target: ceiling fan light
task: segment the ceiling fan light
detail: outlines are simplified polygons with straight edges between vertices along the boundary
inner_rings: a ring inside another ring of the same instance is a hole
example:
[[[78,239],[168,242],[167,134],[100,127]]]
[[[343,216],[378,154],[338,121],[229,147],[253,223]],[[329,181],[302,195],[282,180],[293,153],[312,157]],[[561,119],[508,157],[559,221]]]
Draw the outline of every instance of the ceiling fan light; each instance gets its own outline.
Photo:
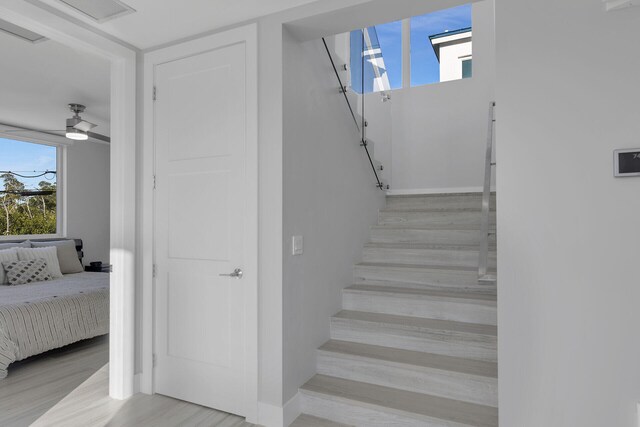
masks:
[[[83,141],[88,139],[88,137],[87,133],[72,127],[67,127],[65,137],[69,139],[74,140]]]

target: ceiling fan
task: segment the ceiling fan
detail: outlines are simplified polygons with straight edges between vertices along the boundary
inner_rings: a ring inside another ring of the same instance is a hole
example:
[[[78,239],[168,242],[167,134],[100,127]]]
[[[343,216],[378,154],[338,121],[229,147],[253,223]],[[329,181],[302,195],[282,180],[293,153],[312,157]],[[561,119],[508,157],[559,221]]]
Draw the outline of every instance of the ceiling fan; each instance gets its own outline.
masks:
[[[68,105],[69,109],[74,113],[73,117],[66,119],[66,130],[42,130],[23,127],[10,125],[13,129],[2,131],[5,133],[36,132],[54,134],[57,136],[62,136],[57,133],[64,133],[64,136],[68,139],[80,141],[84,141],[91,138],[110,143],[110,137],[90,131],[98,126],[81,118],[80,113],[84,112],[86,108],[83,104],[72,103]]]

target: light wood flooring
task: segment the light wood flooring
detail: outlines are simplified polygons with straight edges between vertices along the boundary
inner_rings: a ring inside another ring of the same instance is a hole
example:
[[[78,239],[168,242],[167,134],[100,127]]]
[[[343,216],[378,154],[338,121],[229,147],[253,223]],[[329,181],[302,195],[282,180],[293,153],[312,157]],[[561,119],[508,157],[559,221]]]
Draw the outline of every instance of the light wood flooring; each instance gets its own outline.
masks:
[[[115,427],[143,426],[164,427],[252,427],[243,418],[160,395],[151,396],[139,394],[123,402],[108,398],[108,337],[99,337],[13,364],[9,369],[9,376],[0,382],[0,427],[100,427],[104,426]]]
[[[23,427],[28,426],[56,404],[108,362],[108,335],[87,340],[59,349],[48,352],[10,365],[8,371],[8,376],[0,381],[0,426],[7,427]]]

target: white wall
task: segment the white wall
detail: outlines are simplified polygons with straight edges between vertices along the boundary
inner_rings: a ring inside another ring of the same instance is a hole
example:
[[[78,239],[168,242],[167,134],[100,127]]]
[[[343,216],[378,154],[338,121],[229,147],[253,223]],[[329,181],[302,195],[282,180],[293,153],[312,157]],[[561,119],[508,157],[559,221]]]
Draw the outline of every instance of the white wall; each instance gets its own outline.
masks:
[[[232,27],[258,22],[259,58],[259,222],[259,411],[259,421],[267,426],[276,425],[273,420],[283,416],[284,397],[283,388],[284,367],[283,362],[283,156],[283,30],[285,23],[366,2],[366,0],[326,0],[247,22],[240,23]],[[141,303],[135,312],[139,320],[144,315]],[[229,29],[216,29],[188,40]],[[143,169],[144,159],[139,159],[138,168]],[[178,40],[168,45],[176,44],[186,40]],[[143,338],[140,331],[136,336]],[[328,316],[324,321],[328,326]],[[290,413],[295,414],[295,406]],[[146,250],[141,247],[141,254]]]
[[[498,304],[500,421],[503,426],[637,427],[636,402],[640,401],[640,342],[637,338],[640,315],[639,248],[640,178],[612,178],[612,150],[640,145],[640,7],[606,13],[601,0],[497,0],[497,76],[498,248],[499,270]]]
[[[343,97],[338,92],[338,85],[322,42],[318,40],[299,44],[286,30],[283,35],[284,57],[284,176],[283,242],[284,354],[284,402],[296,395],[299,386],[316,373],[316,349],[329,338],[329,318],[341,309],[341,289],[353,282],[353,265],[361,260],[363,245],[369,236],[369,227],[376,222],[378,209],[384,205],[384,193],[375,187],[375,179],[364,152],[359,145],[359,137]],[[291,256],[291,239],[293,235],[304,235],[304,255]],[[332,38],[327,40],[331,48],[334,44]]]
[[[110,145],[98,143],[77,142],[66,148],[66,185],[64,189],[66,196],[66,218],[67,224],[66,235],[70,238],[82,238],[84,246],[84,263],[87,264],[92,261],[98,261],[109,262],[110,234],[110,184]]]
[[[368,136],[376,143],[376,156],[387,168],[386,174],[390,173],[391,190],[400,192],[414,190],[437,191],[459,191],[472,190],[481,191],[484,175],[484,151],[486,146],[488,107],[494,96],[495,73],[494,10],[493,0],[487,0],[473,4],[473,78],[391,91],[391,101],[381,104],[379,94],[368,95],[366,108],[369,121]]]
[[[296,37],[316,40],[319,34],[338,34],[360,26],[383,22],[390,12],[401,18],[427,12],[439,8],[462,4],[465,0],[404,0],[392,5],[385,0],[323,0],[257,20],[259,35],[259,204],[259,267],[260,273],[259,293],[259,395],[261,420],[280,412],[295,386],[308,372],[312,363],[308,357],[316,357],[308,352],[304,353],[306,361],[296,362],[301,367],[289,380],[285,394],[283,384],[284,372],[283,359],[284,343],[283,274],[287,235],[283,231],[283,163],[284,159],[283,134],[283,102],[284,88],[288,83],[283,80],[283,26],[296,29]],[[328,331],[328,315],[322,319],[324,331]],[[326,77],[332,74],[328,61],[324,72]],[[142,307],[137,307],[137,316],[143,316]],[[339,189],[333,189],[332,193],[339,197]],[[225,30],[217,29],[201,36]],[[333,13],[340,10],[348,10],[348,13]],[[312,330],[316,330],[317,325],[311,325]],[[237,24],[244,25],[255,21]],[[310,21],[304,20],[313,17]]]

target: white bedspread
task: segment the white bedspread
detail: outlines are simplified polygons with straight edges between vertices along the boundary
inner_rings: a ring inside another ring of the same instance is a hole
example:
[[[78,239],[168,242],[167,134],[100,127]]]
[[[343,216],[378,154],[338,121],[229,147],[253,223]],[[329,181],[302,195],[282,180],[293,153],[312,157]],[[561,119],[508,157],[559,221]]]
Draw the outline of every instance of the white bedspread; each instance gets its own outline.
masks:
[[[7,376],[7,368],[10,363],[85,339],[108,333],[109,327],[109,274],[84,272],[66,275],[62,279],[15,286],[0,286],[0,378]]]

